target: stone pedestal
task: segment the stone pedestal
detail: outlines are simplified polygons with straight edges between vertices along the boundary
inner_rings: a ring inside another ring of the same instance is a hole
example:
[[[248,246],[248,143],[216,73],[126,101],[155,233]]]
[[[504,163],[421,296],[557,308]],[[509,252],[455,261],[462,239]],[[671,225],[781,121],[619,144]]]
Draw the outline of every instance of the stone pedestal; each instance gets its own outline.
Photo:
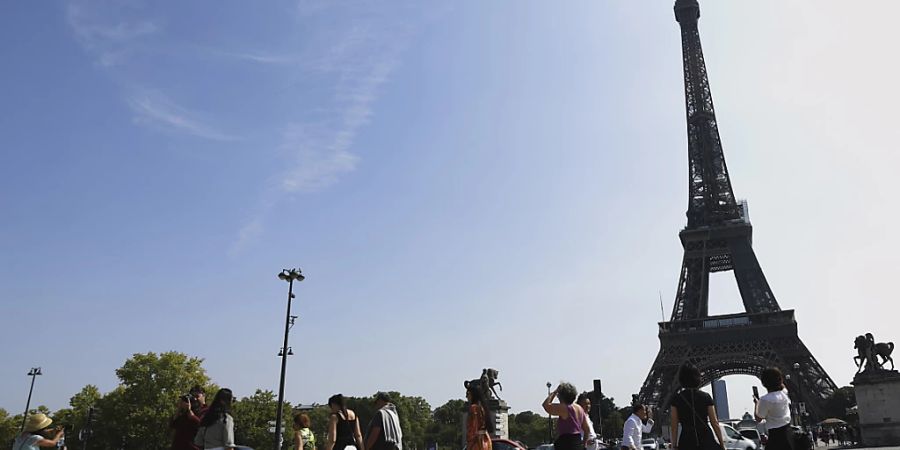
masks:
[[[494,430],[491,434],[492,439],[500,438],[503,439],[509,439],[509,426],[508,415],[509,407],[506,402],[502,400],[493,399],[486,402],[486,406],[490,409],[487,412],[487,420],[491,421],[494,425]],[[467,431],[466,427],[468,422],[468,413],[466,410],[463,414],[462,426],[463,444],[465,446],[465,438]]]
[[[870,369],[855,376],[853,382],[857,403],[862,445],[867,446],[893,446],[900,445],[900,373],[894,370],[884,370]]]
[[[493,399],[488,402],[490,410],[488,419],[494,423],[494,431],[492,434],[492,438],[496,438],[509,439],[509,429],[508,412],[510,408],[504,400]]]

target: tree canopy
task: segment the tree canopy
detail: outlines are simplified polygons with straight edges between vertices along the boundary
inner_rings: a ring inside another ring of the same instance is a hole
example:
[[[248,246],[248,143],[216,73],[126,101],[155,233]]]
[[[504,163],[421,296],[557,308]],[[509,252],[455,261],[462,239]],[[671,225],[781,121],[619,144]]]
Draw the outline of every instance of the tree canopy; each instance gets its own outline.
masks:
[[[110,392],[102,393],[95,385],[87,385],[70,398],[68,407],[51,414],[55,422],[67,427],[67,445],[72,448],[81,448],[78,433],[86,428],[90,409],[94,407],[93,424],[89,447],[111,449],[151,449],[168,448],[171,443],[170,423],[176,411],[177,399],[195,385],[204,386],[210,402],[218,388],[207,375],[201,359],[172,351],[163,353],[137,353],[128,358],[116,372],[119,382]],[[464,425],[463,419],[467,406],[466,400],[453,399],[434,409],[424,398],[389,391],[398,410],[404,437],[404,448],[411,450],[423,450],[435,444],[440,448],[458,449],[463,446]],[[276,416],[277,398],[271,390],[257,389],[254,393],[241,397],[237,392],[232,414],[235,419],[235,443],[259,449],[270,448],[275,439],[269,429]],[[548,416],[530,411],[509,415],[509,437],[532,447],[549,441]],[[302,411],[292,409],[290,403],[284,403],[285,448],[292,443],[294,415],[302,412],[310,416],[312,429],[322,448],[326,438],[326,427],[331,410],[325,405]],[[616,437],[621,431],[624,417],[611,398],[602,397],[599,403],[603,421],[603,437]],[[364,397],[346,397],[346,406],[357,413],[363,433],[376,413],[373,395]],[[0,408],[0,445],[10,444],[21,426],[22,414],[12,416]],[[851,399],[842,387],[833,399],[835,409],[844,407]],[[39,406],[31,411],[50,413],[46,407]]]

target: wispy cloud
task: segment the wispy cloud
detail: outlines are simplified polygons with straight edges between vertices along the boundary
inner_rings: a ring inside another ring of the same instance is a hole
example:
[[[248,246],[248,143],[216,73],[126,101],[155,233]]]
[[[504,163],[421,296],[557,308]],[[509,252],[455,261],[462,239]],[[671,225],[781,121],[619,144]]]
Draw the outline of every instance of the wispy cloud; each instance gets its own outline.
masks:
[[[200,118],[198,113],[190,111],[176,104],[167,97],[157,92],[145,91],[131,95],[127,102],[135,115],[133,120],[137,123],[166,131],[184,133],[198,137],[207,139],[225,141],[237,139],[235,137],[222,132],[207,124]]]
[[[240,229],[236,240],[229,249],[229,255],[234,256],[238,254],[242,251],[249,245],[258,239],[263,230],[262,218],[258,217],[251,220]]]
[[[332,94],[324,113],[312,119],[291,123],[283,133],[282,149],[290,154],[295,164],[281,176],[279,184],[285,192],[309,192],[319,190],[337,181],[340,175],[354,171],[360,158],[352,150],[359,131],[370,121],[374,113],[374,104],[378,97],[379,90],[399,63],[399,55],[406,44],[407,30],[394,30],[385,37],[364,31],[359,27],[354,27],[346,32],[321,58],[305,63],[304,70],[322,72],[335,81],[332,87]]]
[[[101,65],[109,67],[120,64],[130,52],[135,41],[143,37],[157,33],[160,28],[155,22],[146,19],[132,20],[126,20],[116,17],[110,18],[106,15],[114,15],[112,11],[114,5],[105,5],[110,8],[88,8],[73,2],[67,6],[67,20],[76,37],[85,49],[94,54]]]
[[[280,149],[289,162],[288,168],[276,176],[273,183],[263,196],[260,208],[245,223],[232,247],[232,254],[244,249],[262,233],[265,218],[274,203],[284,198],[284,194],[312,193],[326,189],[357,168],[365,151],[355,148],[358,135],[376,114],[376,105],[380,92],[400,63],[400,57],[420,24],[407,20],[402,22],[390,14],[382,14],[377,8],[370,12],[361,12],[355,8],[339,26],[321,30],[307,37],[310,42],[328,42],[327,46],[313,46],[317,51],[304,53],[294,67],[302,78],[312,85],[307,87],[321,92],[323,85],[327,90],[327,95],[314,105],[315,109],[305,109],[303,114],[282,127]],[[334,9],[344,10],[336,2],[303,1],[300,5],[300,20],[315,20],[322,14],[334,13]],[[298,94],[309,96],[302,85],[298,87]]]
[[[295,63],[298,57],[289,55],[272,54],[261,52],[244,52],[218,51],[216,53],[223,56],[262,64],[282,65]]]

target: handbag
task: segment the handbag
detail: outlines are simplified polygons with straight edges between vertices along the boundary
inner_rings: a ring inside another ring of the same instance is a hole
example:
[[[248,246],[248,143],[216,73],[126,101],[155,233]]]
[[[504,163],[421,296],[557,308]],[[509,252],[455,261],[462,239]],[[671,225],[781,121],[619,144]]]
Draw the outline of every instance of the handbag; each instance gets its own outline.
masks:
[[[686,388],[679,392],[686,404],[689,404],[691,411],[694,435],[695,435],[696,448],[702,450],[721,450],[722,446],[717,442],[714,436],[709,436],[713,439],[700,439],[701,434],[697,425],[697,419],[700,419],[701,425],[708,425],[708,421],[706,417],[701,417],[697,412],[695,406],[694,399],[695,395],[692,391],[689,403],[685,397]]]

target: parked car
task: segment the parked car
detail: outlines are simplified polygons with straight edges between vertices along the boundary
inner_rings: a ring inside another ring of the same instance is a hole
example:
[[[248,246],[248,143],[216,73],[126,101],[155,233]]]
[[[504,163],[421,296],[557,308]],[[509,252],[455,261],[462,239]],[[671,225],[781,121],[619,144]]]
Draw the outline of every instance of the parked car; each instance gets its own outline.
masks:
[[[642,450],[659,450],[659,445],[656,439],[652,438],[642,439],[641,444]]]
[[[724,445],[727,450],[757,450],[758,446],[754,441],[742,435],[732,427],[724,424],[720,424],[724,441]]]
[[[759,432],[757,428],[751,428],[746,427],[736,430],[743,436],[751,440],[756,444],[757,448],[762,448],[763,441],[762,440],[762,436]]]
[[[492,441],[492,446],[494,450],[527,450],[527,447],[520,442],[507,439],[495,438]],[[552,450],[552,444],[548,444],[550,445],[550,450]]]

